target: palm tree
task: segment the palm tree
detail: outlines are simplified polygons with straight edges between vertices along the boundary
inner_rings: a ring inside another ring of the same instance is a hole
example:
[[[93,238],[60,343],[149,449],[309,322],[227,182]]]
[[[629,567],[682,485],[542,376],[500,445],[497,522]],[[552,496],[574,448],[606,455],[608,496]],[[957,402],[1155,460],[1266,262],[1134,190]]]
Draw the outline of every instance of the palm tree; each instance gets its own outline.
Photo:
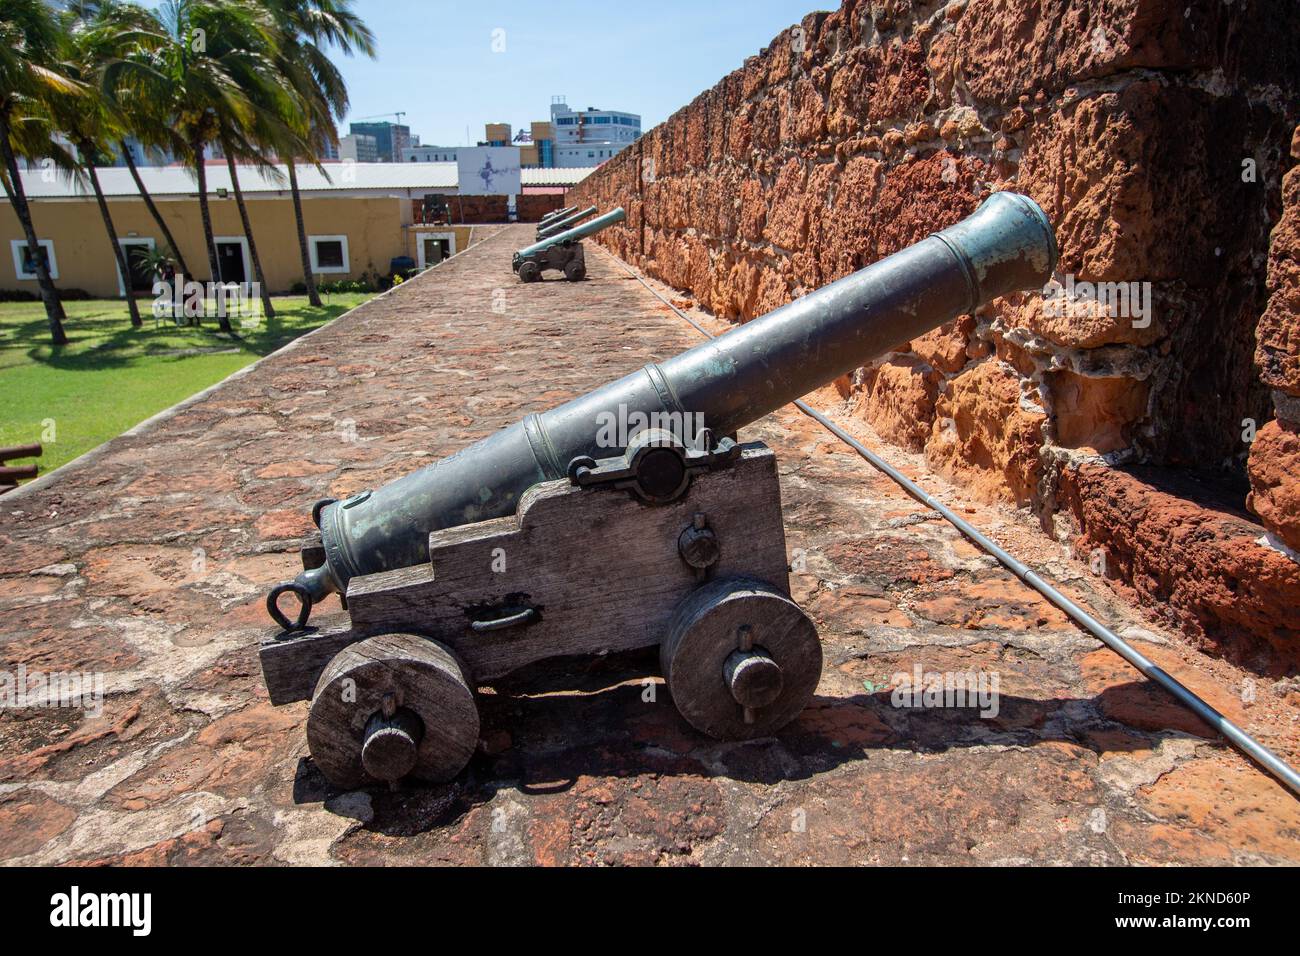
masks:
[[[279,26],[281,36],[277,64],[293,93],[296,116],[300,121],[285,142],[278,145],[277,152],[286,163],[297,229],[304,280],[312,306],[322,305],[312,272],[295,161],[299,158],[310,159],[325,173],[317,158],[326,143],[336,141],[334,119],[344,117],[348,107],[348,95],[342,75],[324,51],[323,46],[333,45],[349,56],[356,51],[373,58],[376,52],[373,33],[351,9],[351,0],[265,0]]]
[[[191,274],[176,241],[147,188],[136,164],[127,139],[121,138],[117,145],[133,180],[148,211],[158,227],[167,245],[174,250],[174,257],[181,273],[187,275]],[[128,127],[135,138],[144,145],[145,141],[141,136],[142,125],[138,125],[133,121],[128,120]]]
[[[292,109],[289,88],[275,67],[279,38],[274,19],[263,6],[250,4],[243,11],[235,10],[209,42],[209,54],[229,62],[231,74],[244,92],[249,109],[241,115],[219,116],[216,138],[225,157],[230,178],[264,312],[267,318],[274,318],[275,314],[238,173],[237,159],[259,166],[263,174],[278,178],[280,174],[265,157],[265,145],[280,138],[275,131]]]
[[[171,124],[171,117],[165,112],[164,105],[134,94],[131,89],[106,86],[103,91],[113,104],[121,119],[124,133],[133,137],[144,149],[181,155],[184,148]],[[163,240],[172,251],[173,260],[181,274],[193,276],[169,227],[143,181],[127,138],[123,135],[117,142],[118,149],[148,211],[158,227]],[[150,11],[142,11],[145,16],[150,18],[152,30],[159,30],[159,23]]]
[[[96,21],[116,27],[118,31],[104,47],[98,71],[101,84],[97,94],[104,99],[104,107],[112,111],[116,140],[114,144],[124,161],[147,209],[168,245],[174,250],[183,272],[187,271],[172,234],[142,180],[126,137],[132,136],[146,149],[176,150],[178,143],[170,118],[158,103],[133,95],[131,90],[117,88],[105,80],[123,53],[142,47],[155,48],[167,41],[153,12],[135,3],[124,0],[69,0],[67,14],[75,21]]]
[[[234,133],[227,129],[220,136],[220,144],[225,158],[245,236],[248,242],[249,252],[259,290],[263,310],[267,318],[275,318],[275,313],[264,274],[237,171],[236,156],[247,159],[255,159],[260,166],[265,163],[255,147],[241,137],[242,145],[237,148]]]
[[[115,63],[105,72],[105,86],[127,91],[127,95],[159,104],[159,110],[171,118],[171,125],[197,183],[200,212],[211,277],[216,282],[220,277],[207,192],[205,149],[220,140],[224,131],[250,124],[255,108],[246,91],[271,82],[272,67],[266,51],[274,49],[274,38],[266,11],[246,0],[166,0],[159,13],[163,44],[134,50]],[[222,332],[233,332],[225,312],[218,316]]]
[[[18,156],[46,157],[63,164],[69,159],[49,138],[51,129],[41,101],[51,93],[70,95],[81,90],[77,83],[62,72],[59,60],[63,41],[51,9],[41,0],[6,0],[0,7],[0,153],[3,159],[3,184],[25,235],[29,255],[34,266],[54,345],[63,345],[69,341],[63,326],[66,316],[35,231],[18,164]]]
[[[60,16],[58,22],[66,37],[64,60],[67,75],[82,85],[76,94],[51,93],[47,100],[53,122],[71,140],[79,155],[79,170],[90,182],[123,283],[131,324],[138,329],[142,322],[135,295],[131,265],[121,244],[100,183],[96,163],[121,136],[122,125],[110,99],[102,92],[101,79],[103,71],[124,49],[162,39],[148,30],[150,18],[141,8],[111,0],[75,0]]]

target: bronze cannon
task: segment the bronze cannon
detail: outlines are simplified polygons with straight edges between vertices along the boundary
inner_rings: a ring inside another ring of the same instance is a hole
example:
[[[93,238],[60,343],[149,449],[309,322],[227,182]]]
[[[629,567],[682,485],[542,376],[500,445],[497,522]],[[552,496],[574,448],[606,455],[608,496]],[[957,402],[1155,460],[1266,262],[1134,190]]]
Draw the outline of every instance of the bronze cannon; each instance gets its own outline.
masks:
[[[259,649],[272,702],[312,698],[307,734],[313,757],[331,782],[348,787],[403,778],[450,779],[464,767],[477,743],[478,721],[473,689],[537,659],[659,646],[666,686],[689,724],[717,738],[738,739],[775,733],[807,705],[820,677],[822,653],[814,624],[789,596],[788,566],[775,454],[761,443],[739,444],[737,430],[915,337],[1006,293],[1043,287],[1058,260],[1052,228],[1040,207],[1024,196],[1003,191],[954,226],[662,363],[648,365],[564,405],[526,418],[444,459],[376,489],[314,506],[319,535],[303,544],[303,572],[268,595],[268,608],[282,629]],[[344,600],[351,623],[318,630],[307,625],[312,607],[333,592]],[[292,622],[276,603],[290,591],[302,602]]]

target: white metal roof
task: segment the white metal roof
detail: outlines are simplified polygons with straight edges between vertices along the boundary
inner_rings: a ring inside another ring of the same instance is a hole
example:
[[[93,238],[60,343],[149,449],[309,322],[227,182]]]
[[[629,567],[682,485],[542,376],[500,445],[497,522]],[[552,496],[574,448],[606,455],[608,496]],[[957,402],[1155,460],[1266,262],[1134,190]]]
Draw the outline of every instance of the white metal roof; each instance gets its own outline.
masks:
[[[323,164],[329,175],[328,180],[315,166],[299,165],[296,172],[302,193],[333,192],[400,192],[457,188],[457,164],[450,162],[420,163],[404,162],[382,163],[355,163],[332,162]],[[138,170],[151,196],[158,198],[196,196],[197,186],[192,173],[183,166],[140,166]],[[90,184],[59,174],[50,175],[38,170],[22,172],[23,186],[28,197],[34,199],[80,198],[93,196]],[[594,167],[522,169],[521,174],[522,186],[567,186],[576,184],[593,171]],[[251,166],[239,165],[238,172],[240,185],[245,195],[287,193],[289,189],[285,166],[279,164],[280,181]],[[126,167],[105,167],[97,170],[101,186],[106,196],[135,197],[139,191]],[[227,168],[223,163],[206,165],[207,188],[210,195],[232,186]]]
[[[525,168],[521,170],[523,186],[574,186],[595,171],[596,167],[558,167],[556,168]]]

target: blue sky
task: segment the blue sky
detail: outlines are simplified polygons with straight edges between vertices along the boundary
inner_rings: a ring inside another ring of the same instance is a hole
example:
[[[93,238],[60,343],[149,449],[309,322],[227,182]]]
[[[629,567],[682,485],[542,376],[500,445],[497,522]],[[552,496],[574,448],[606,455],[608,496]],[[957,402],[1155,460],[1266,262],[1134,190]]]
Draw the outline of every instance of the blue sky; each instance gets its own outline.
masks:
[[[482,139],[484,122],[507,122],[517,130],[532,121],[548,119],[551,94],[564,94],[570,106],[621,110],[640,114],[647,131],[770,42],[775,35],[811,11],[839,6],[831,0],[728,0],[724,2],[665,0],[650,2],[567,0],[527,3],[516,0],[461,0],[452,3],[422,0],[357,0],[355,7],[375,33],[379,48],[377,61],[341,57],[337,60],[348,82],[352,107],[348,120],[404,110],[404,121],[425,145],[460,145]],[[496,35],[503,52],[493,52],[494,30],[505,31]]]

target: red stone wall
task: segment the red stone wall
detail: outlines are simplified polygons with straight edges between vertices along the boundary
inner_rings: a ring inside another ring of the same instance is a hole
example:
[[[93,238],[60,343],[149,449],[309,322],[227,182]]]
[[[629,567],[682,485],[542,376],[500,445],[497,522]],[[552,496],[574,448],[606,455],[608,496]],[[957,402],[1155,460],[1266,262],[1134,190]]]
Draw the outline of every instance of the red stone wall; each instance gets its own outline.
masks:
[[[1269,258],[1269,285],[1272,295],[1256,330],[1257,346],[1255,358],[1263,383],[1272,389],[1276,418],[1260,429],[1250,451],[1249,472],[1251,486],[1250,507],[1277,539],[1294,551],[1300,552],[1300,164],[1286,174],[1283,186],[1284,213],[1272,233]],[[1290,155],[1300,161],[1300,127],[1295,128]]]
[[[563,208],[568,205],[565,194],[560,193],[554,194],[521,194],[517,196],[517,221],[522,222],[537,222],[546,214],[557,209]]]
[[[1005,299],[910,343],[852,377],[855,408],[884,438],[925,454],[931,467],[983,494],[1034,507],[1050,528],[1052,514],[1064,507],[1085,541],[1113,542],[1099,512],[1071,507],[1079,492],[1101,494],[1104,483],[1079,481],[1079,466],[1129,463],[1210,470],[1239,484],[1238,509],[1245,499],[1245,420],[1268,422],[1287,354],[1295,372],[1295,252],[1273,271],[1293,276],[1260,347],[1273,364],[1255,365],[1257,323],[1267,301],[1269,232],[1279,218],[1291,133],[1300,119],[1300,43],[1300,7],[1294,0],[849,0],[835,13],[813,13],[571,191],[566,202],[626,207],[628,220],[598,238],[618,255],[693,295],[716,314],[745,322],[965,217],[991,191],[1016,188],[1040,202],[1057,228],[1062,271],[1080,282],[1151,282],[1150,325],[1103,313],[1048,318],[1037,293]],[[1178,622],[1210,638],[1226,638],[1233,620],[1190,599]],[[1295,434],[1279,424],[1260,431],[1271,462],[1300,452]],[[1133,554],[1114,544],[1130,584],[1168,557]],[[1265,514],[1278,496],[1257,482],[1254,508]],[[1267,646],[1300,637],[1295,624],[1288,633],[1262,635]]]
[[[470,224],[504,223],[508,222],[508,197],[503,195],[463,196],[453,195],[448,197],[448,207],[452,222]]]

